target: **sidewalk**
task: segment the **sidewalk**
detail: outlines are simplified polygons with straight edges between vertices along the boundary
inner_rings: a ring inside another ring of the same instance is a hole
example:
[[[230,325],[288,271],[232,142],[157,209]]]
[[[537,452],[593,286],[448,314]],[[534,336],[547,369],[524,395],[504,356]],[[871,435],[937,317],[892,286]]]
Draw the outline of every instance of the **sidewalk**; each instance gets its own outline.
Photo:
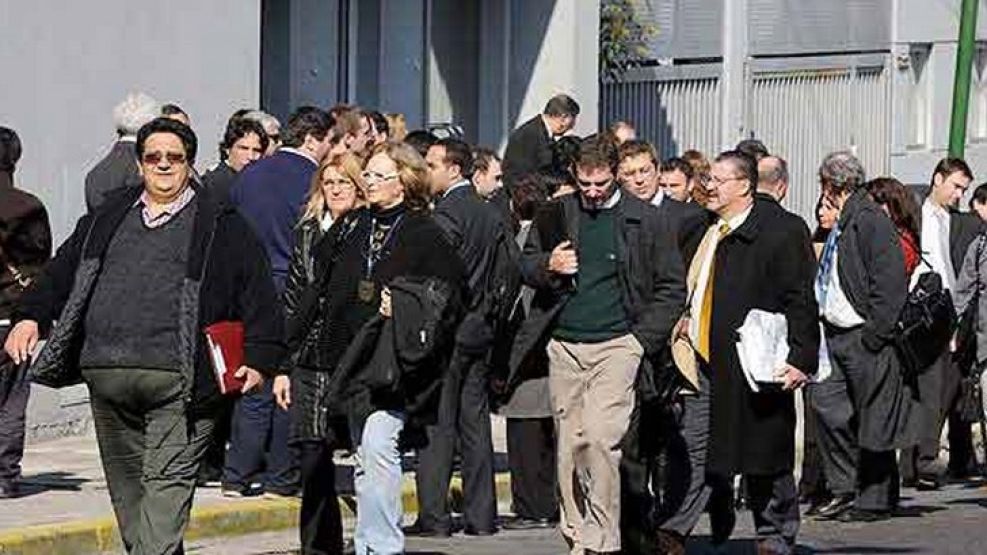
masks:
[[[82,555],[122,551],[105,482],[99,460],[95,437],[90,434],[28,445],[23,464],[22,498],[0,501],[0,553],[30,555]],[[186,537],[190,540],[220,536],[233,536],[289,529],[297,526],[299,500],[255,498],[233,499],[223,497],[218,488],[198,488],[192,513],[192,521]],[[413,474],[406,471],[403,497],[405,514],[417,513]],[[509,477],[503,472],[497,475],[497,497],[503,509],[509,507],[510,496]],[[503,421],[494,417],[495,450],[501,463],[504,450]],[[352,519],[355,504],[352,495],[341,495],[344,519]],[[348,478],[352,470],[343,463],[341,491],[352,492]],[[462,497],[459,480],[454,478],[452,495],[455,502]]]

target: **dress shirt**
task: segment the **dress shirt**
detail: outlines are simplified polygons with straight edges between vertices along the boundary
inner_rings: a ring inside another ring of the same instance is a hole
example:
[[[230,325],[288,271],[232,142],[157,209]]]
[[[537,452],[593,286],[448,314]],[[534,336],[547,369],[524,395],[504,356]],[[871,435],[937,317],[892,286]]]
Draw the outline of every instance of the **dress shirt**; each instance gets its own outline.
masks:
[[[146,190],[142,192],[139,198],[133,206],[141,205],[141,214],[144,224],[149,228],[156,228],[161,226],[169,221],[185,207],[191,202],[195,195],[195,189],[191,186],[186,186],[185,190],[173,201],[162,208],[161,212],[156,215],[152,215],[149,209],[150,198]]]
[[[709,227],[701,244],[709,245],[704,252],[697,253],[697,256],[703,256],[698,277],[695,285],[695,289],[691,292],[690,307],[689,335],[693,345],[698,345],[700,332],[699,316],[702,311],[704,296],[711,273],[718,244],[719,229],[725,223],[731,231],[726,235],[735,231],[745,223],[753,208],[753,203],[747,209],[728,220],[720,219]]]
[[[926,259],[932,270],[941,276],[944,286],[950,290],[955,290],[955,279],[956,275],[951,261],[949,243],[950,216],[947,210],[926,199],[922,207],[922,218],[921,245]],[[916,279],[921,272],[915,272],[912,279]]]

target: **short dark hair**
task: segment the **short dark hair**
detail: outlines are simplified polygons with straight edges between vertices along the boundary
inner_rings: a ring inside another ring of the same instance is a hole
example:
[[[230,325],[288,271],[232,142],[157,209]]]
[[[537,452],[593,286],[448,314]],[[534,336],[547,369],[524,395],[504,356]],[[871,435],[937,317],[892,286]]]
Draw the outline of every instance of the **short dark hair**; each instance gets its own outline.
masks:
[[[574,99],[564,94],[560,94],[552,97],[546,104],[542,114],[549,116],[570,116],[575,117],[579,115],[580,111],[580,106]]]
[[[471,150],[469,145],[461,140],[452,138],[446,138],[440,140],[432,146],[437,147],[441,147],[445,149],[443,160],[446,165],[454,165],[459,166],[461,175],[467,177],[472,175],[473,167],[473,159]]]
[[[289,118],[286,129],[284,130],[282,144],[287,147],[296,148],[303,145],[306,137],[310,135],[321,142],[333,128],[335,123],[334,118],[327,112],[317,107],[311,106],[302,106],[295,110]]]
[[[179,121],[165,117],[158,117],[140,128],[137,134],[136,143],[136,151],[138,159],[142,159],[145,149],[146,142],[151,135],[158,133],[169,133],[178,137],[181,141],[185,150],[186,158],[191,166],[194,163],[197,150],[197,139],[195,134],[190,127]]]
[[[973,210],[974,208],[974,202],[981,204],[987,204],[987,182],[985,182],[976,187],[972,194],[969,204],[970,209]]]
[[[548,189],[544,182],[545,176],[541,174],[522,174],[510,191],[513,209],[519,220],[533,220],[539,205],[547,200],[549,196]]]
[[[219,151],[221,160],[226,160],[228,156],[228,152],[237,141],[252,133],[257,135],[260,140],[262,150],[266,151],[269,144],[269,139],[262,125],[255,120],[233,117],[229,121],[225,131],[223,139],[219,146]]]
[[[367,111],[366,114],[371,121],[375,130],[379,133],[382,133],[389,137],[390,131],[389,124],[386,117],[380,111]]]
[[[749,187],[747,193],[751,194],[756,190],[758,178],[757,163],[754,158],[741,151],[735,150],[721,152],[715,159],[714,163],[724,162],[728,162],[732,163],[737,171],[741,174],[740,177],[749,181]]]
[[[652,144],[644,140],[636,139],[627,141],[619,146],[619,159],[622,161],[628,158],[644,154],[648,155],[657,170],[659,163],[657,152]]]
[[[935,183],[935,176],[940,175],[946,178],[956,172],[960,172],[969,179],[973,180],[973,174],[968,164],[962,158],[947,157],[940,160],[936,166],[930,180],[930,187],[934,187]]]
[[[739,141],[734,150],[738,151],[754,159],[755,162],[770,154],[763,142],[757,139],[751,138]]]
[[[599,135],[594,137],[583,140],[580,144],[575,163],[575,167],[594,168],[609,168],[613,173],[617,171],[619,160],[617,148],[606,136]]]
[[[492,162],[501,160],[495,151],[486,147],[478,147],[473,148],[472,152],[473,160],[473,169],[474,173],[477,172],[485,173],[489,171]]]
[[[189,119],[188,113],[183,110],[179,105],[172,103],[168,103],[161,106],[161,116],[168,116],[181,115]]]
[[[551,171],[559,173],[561,172],[568,173],[572,172],[572,167],[576,160],[582,140],[578,137],[569,135],[562,137],[553,143],[551,147],[552,155],[552,162]]]
[[[434,134],[427,130],[415,130],[410,132],[404,137],[403,142],[416,150],[422,157],[426,156],[428,150],[432,145],[436,144],[439,140]]]
[[[7,127],[0,127],[0,172],[9,173],[13,173],[22,154],[22,144],[17,134],[14,130]]]
[[[685,176],[687,180],[693,180],[695,173],[694,167],[687,161],[683,158],[677,157],[672,157],[662,162],[659,169],[660,173],[679,171]]]

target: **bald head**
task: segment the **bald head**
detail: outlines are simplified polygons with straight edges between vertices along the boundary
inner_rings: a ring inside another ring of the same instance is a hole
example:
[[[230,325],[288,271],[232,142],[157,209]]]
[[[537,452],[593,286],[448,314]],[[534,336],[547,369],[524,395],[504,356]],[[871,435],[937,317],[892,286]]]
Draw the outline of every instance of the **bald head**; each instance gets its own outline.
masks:
[[[779,202],[783,200],[787,194],[789,182],[789,176],[787,164],[785,160],[777,156],[769,156],[762,157],[758,163],[758,192],[766,193],[774,198]]]

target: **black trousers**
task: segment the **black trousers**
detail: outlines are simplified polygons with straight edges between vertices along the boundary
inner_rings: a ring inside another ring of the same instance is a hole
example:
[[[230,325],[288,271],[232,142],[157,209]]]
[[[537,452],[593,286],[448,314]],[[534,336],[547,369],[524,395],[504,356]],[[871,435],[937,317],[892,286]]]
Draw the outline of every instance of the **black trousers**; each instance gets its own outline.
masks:
[[[510,469],[513,512],[520,518],[556,520],[559,515],[559,503],[557,489],[556,445],[554,419],[550,417],[542,418],[515,418],[507,417],[506,422],[508,464]]]
[[[216,426],[211,443],[200,466],[199,475],[200,482],[212,482],[221,480],[226,457],[227,444],[230,438],[234,403],[232,399],[224,399],[217,411]]]
[[[300,513],[300,542],[302,555],[339,555],[343,553],[344,544],[341,514],[337,495],[335,466],[333,460],[333,450],[328,443],[321,441],[307,441],[297,444],[301,472],[302,490],[302,499]]]
[[[299,485],[298,463],[296,453],[287,445],[290,428],[290,414],[276,406],[272,392],[273,380],[267,380],[261,388],[245,395],[237,400],[233,413],[232,427],[223,476],[223,484],[232,487],[247,487],[254,481],[263,481],[266,490],[287,494],[297,493]]]
[[[944,477],[945,469],[938,462],[942,429],[956,400],[961,380],[960,369],[953,363],[951,353],[947,350],[932,366],[918,376],[918,389],[922,418],[920,442],[916,447],[902,450],[902,475],[908,482],[922,476],[939,480]],[[951,425],[959,419],[951,419],[950,440],[961,436],[961,432],[954,436]],[[954,454],[951,449],[950,463],[953,463]],[[972,447],[966,451],[966,460],[969,456]],[[966,426],[967,436],[970,432],[970,427]]]
[[[802,390],[804,395],[803,412],[804,429],[802,470],[798,488],[800,496],[813,500],[823,500],[830,496],[829,488],[825,476],[822,454],[818,436],[819,432],[816,413],[811,407],[811,391],[808,387]]]
[[[455,352],[441,394],[437,423],[427,429],[428,445],[419,452],[416,479],[419,508],[419,522],[424,528],[443,531],[451,529],[451,519],[448,501],[448,491],[452,473],[453,460],[457,443],[461,454],[464,504],[463,514],[466,526],[478,531],[494,531],[497,514],[495,493],[488,382],[488,369],[482,358]]]
[[[30,381],[14,373],[19,371],[5,353],[0,352],[0,399],[4,400],[0,406],[0,484],[17,480],[21,475],[21,461],[23,457],[25,436],[25,416],[30,390]]]

